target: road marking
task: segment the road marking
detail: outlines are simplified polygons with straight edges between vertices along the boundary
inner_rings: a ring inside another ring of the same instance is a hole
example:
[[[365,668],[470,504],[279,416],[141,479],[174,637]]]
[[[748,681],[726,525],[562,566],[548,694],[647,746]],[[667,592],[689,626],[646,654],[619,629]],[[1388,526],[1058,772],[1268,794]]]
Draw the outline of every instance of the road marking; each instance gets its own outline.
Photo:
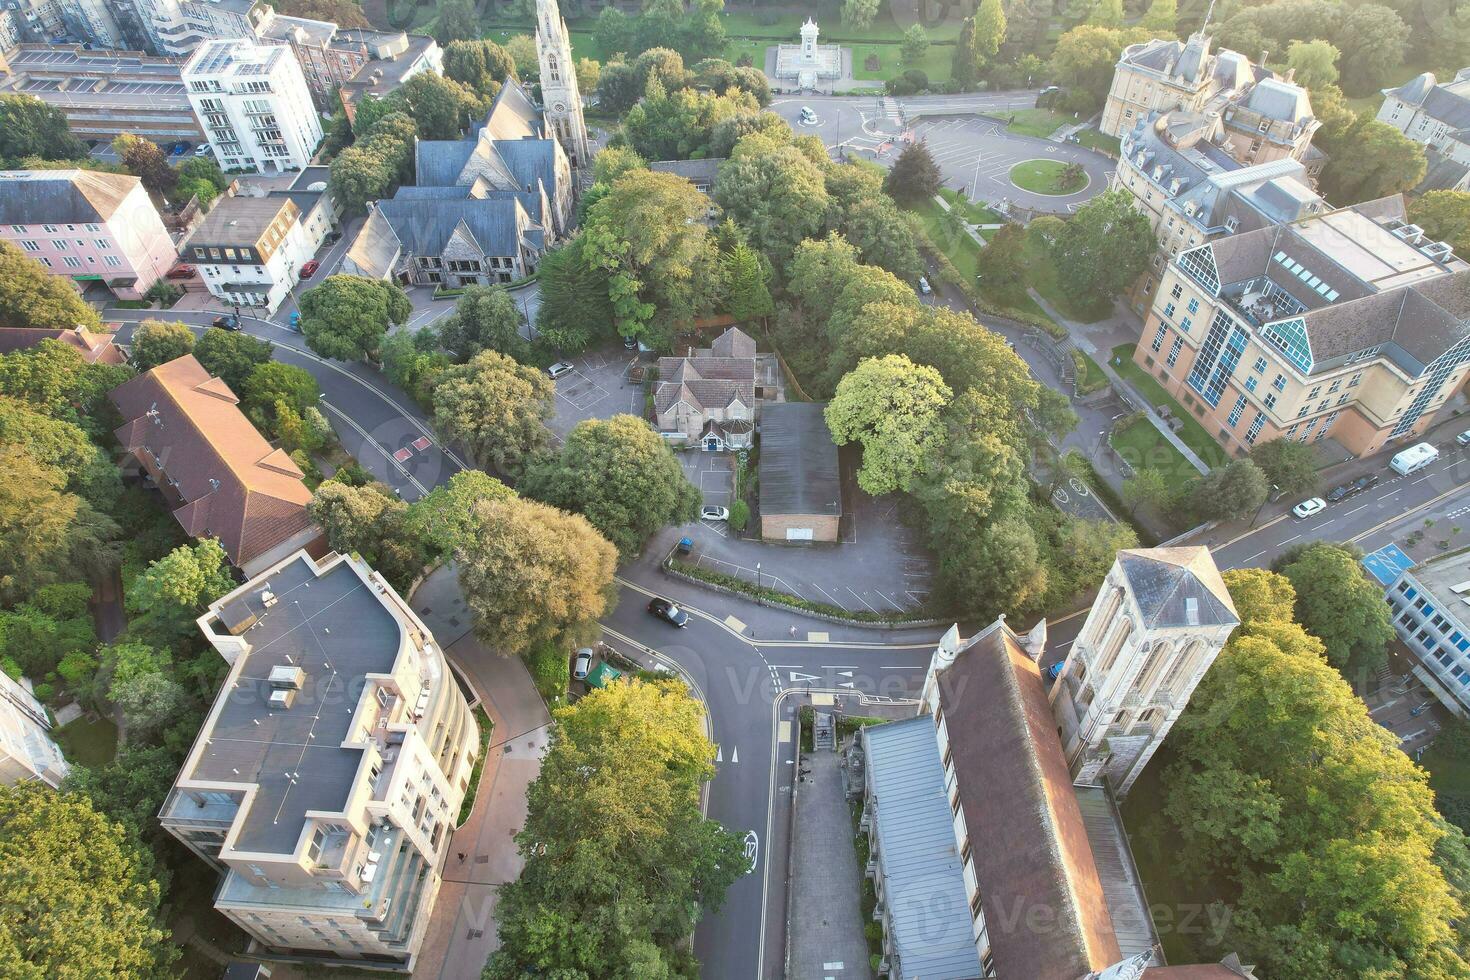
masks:
[[[738,745],[732,749],[732,756],[730,760],[732,764],[738,764]]]
[[[363,438],[367,443],[377,448],[392,465],[401,472],[406,479],[423,495],[427,495],[428,492],[421,482],[409,473],[397,456],[375,439],[360,425],[348,415],[323,399],[320,404],[329,410],[340,418]]]
[[[838,671],[839,676],[847,677],[849,678],[853,677],[853,671],[849,670]]]
[[[1347,512],[1343,515],[1344,517],[1349,516],[1367,508],[1370,505],[1364,504],[1356,508]]]
[[[819,679],[817,675],[813,675],[792,671],[790,674],[790,681],[793,683],[802,683]]]
[[[847,681],[839,684],[839,687],[847,689],[855,688],[855,683],[851,681]]]
[[[1253,561],[1266,553],[1266,551],[1264,550],[1249,557],[1244,561],[1248,562]]]
[[[823,967],[824,970],[840,970],[844,969],[844,964],[841,960],[834,962],[824,962]]]
[[[1284,545],[1296,540],[1301,537],[1301,534],[1298,534],[1291,537],[1280,542],[1280,545]]]
[[[778,727],[778,735],[777,739],[778,743],[789,743],[792,739],[792,725],[790,721],[780,721]]]
[[[878,613],[877,609],[868,603],[859,595],[850,588],[845,587],[847,591],[855,597],[860,602],[871,611]]]
[[[715,759],[716,763],[723,762],[722,747],[717,744],[717,751]]]
[[[834,704],[834,696],[829,693],[812,693],[811,698],[812,706],[830,706]]]
[[[1402,486],[1397,488],[1389,493],[1383,495],[1382,499],[1387,499],[1387,498],[1395,495],[1401,491],[1403,488]]]
[[[829,641],[829,632],[809,631],[806,636],[809,642],[825,643]]]
[[[822,669],[835,670],[839,671],[844,670],[850,670],[857,669],[857,665],[820,665]]]
[[[726,625],[737,632],[743,633],[746,627],[744,623],[732,614],[727,616],[724,621]]]

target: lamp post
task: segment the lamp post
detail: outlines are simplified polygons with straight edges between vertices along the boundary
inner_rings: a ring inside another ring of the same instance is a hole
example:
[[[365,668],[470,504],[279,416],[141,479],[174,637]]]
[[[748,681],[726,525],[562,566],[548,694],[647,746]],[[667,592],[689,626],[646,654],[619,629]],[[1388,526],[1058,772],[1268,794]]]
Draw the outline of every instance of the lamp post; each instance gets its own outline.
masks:
[[[761,563],[758,561],[755,567],[757,582],[757,596],[756,596],[758,605],[762,605],[763,603],[761,587]]]

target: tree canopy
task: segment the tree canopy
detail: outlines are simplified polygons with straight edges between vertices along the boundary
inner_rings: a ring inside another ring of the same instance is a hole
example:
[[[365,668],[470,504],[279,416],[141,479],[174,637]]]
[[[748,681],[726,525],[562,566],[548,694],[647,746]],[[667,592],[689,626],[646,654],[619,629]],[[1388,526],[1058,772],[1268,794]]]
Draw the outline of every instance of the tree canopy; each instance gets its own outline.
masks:
[[[477,461],[502,473],[518,474],[530,455],[548,442],[550,434],[544,423],[551,417],[555,387],[543,370],[520,364],[496,351],[484,350],[465,364],[445,369],[433,393],[434,426],[444,440],[463,444]]]
[[[35,157],[44,160],[77,160],[87,156],[87,145],[71,134],[66,116],[63,111],[29,95],[7,94],[0,96],[0,161],[15,167],[25,158]]]
[[[196,340],[191,329],[184,323],[149,319],[139,324],[132,336],[131,349],[131,362],[138,371],[145,371],[192,352]]]
[[[1320,541],[1283,553],[1272,566],[1290,582],[1296,594],[1294,618],[1310,633],[1322,641],[1329,662],[1351,680],[1366,684],[1387,661],[1387,645],[1395,636],[1382,588],[1369,579],[1360,564],[1361,552],[1355,548]]]
[[[859,486],[873,496],[909,489],[943,439],[942,412],[953,394],[939,373],[931,367],[916,365],[901,354],[865,360],[839,382],[834,396],[824,413],[836,445],[857,441],[863,445],[863,463],[858,475]]]
[[[242,332],[219,329],[211,329],[204,332],[194,344],[193,355],[212,376],[220,377],[236,394],[241,394],[245,383],[255,368],[271,361],[271,344]]]
[[[92,330],[101,330],[101,320],[97,312],[83,300],[71,282],[64,277],[51,275],[40,263],[26,255],[20,248],[7,241],[0,241],[0,323],[11,326],[37,327],[82,326]]]
[[[398,285],[358,276],[340,274],[331,276],[300,296],[301,328],[309,347],[319,355],[340,360],[358,359],[378,350],[390,324],[403,324],[411,313],[411,303]]]
[[[470,286],[457,302],[454,312],[433,325],[440,345],[456,363],[465,363],[483,350],[493,350],[518,360],[525,359],[530,347],[520,333],[522,314],[508,291],[498,286]]]

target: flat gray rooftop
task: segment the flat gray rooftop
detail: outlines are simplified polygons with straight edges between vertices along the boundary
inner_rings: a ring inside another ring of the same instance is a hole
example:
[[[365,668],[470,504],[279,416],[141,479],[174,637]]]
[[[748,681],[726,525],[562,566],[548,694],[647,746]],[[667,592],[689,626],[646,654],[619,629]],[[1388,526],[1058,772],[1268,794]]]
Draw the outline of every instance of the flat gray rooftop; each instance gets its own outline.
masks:
[[[259,619],[243,636],[252,645],[234,684],[219,693],[223,703],[213,725],[205,731],[206,746],[188,779],[259,784],[254,804],[244,813],[237,849],[290,854],[298,840],[308,810],[339,811],[345,806],[363,750],[341,748],[369,673],[390,673],[402,642],[399,622],[347,564],[339,564],[318,579],[304,558],[292,562],[221,610],[228,619],[247,611]],[[302,686],[288,710],[272,709],[268,702],[270,669],[283,665],[299,667],[306,675]],[[266,610],[260,594],[268,587],[278,601]]]

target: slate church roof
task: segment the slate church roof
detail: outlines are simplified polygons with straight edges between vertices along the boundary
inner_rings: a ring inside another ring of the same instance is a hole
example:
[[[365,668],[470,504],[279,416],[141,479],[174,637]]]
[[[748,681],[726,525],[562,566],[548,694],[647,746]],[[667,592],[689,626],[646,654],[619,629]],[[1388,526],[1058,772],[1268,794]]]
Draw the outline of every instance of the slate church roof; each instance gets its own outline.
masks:
[[[1119,551],[1117,558],[1122,571],[1127,578],[1147,627],[1237,625],[1240,621],[1228,591],[1207,548],[1194,547],[1138,549]]]

